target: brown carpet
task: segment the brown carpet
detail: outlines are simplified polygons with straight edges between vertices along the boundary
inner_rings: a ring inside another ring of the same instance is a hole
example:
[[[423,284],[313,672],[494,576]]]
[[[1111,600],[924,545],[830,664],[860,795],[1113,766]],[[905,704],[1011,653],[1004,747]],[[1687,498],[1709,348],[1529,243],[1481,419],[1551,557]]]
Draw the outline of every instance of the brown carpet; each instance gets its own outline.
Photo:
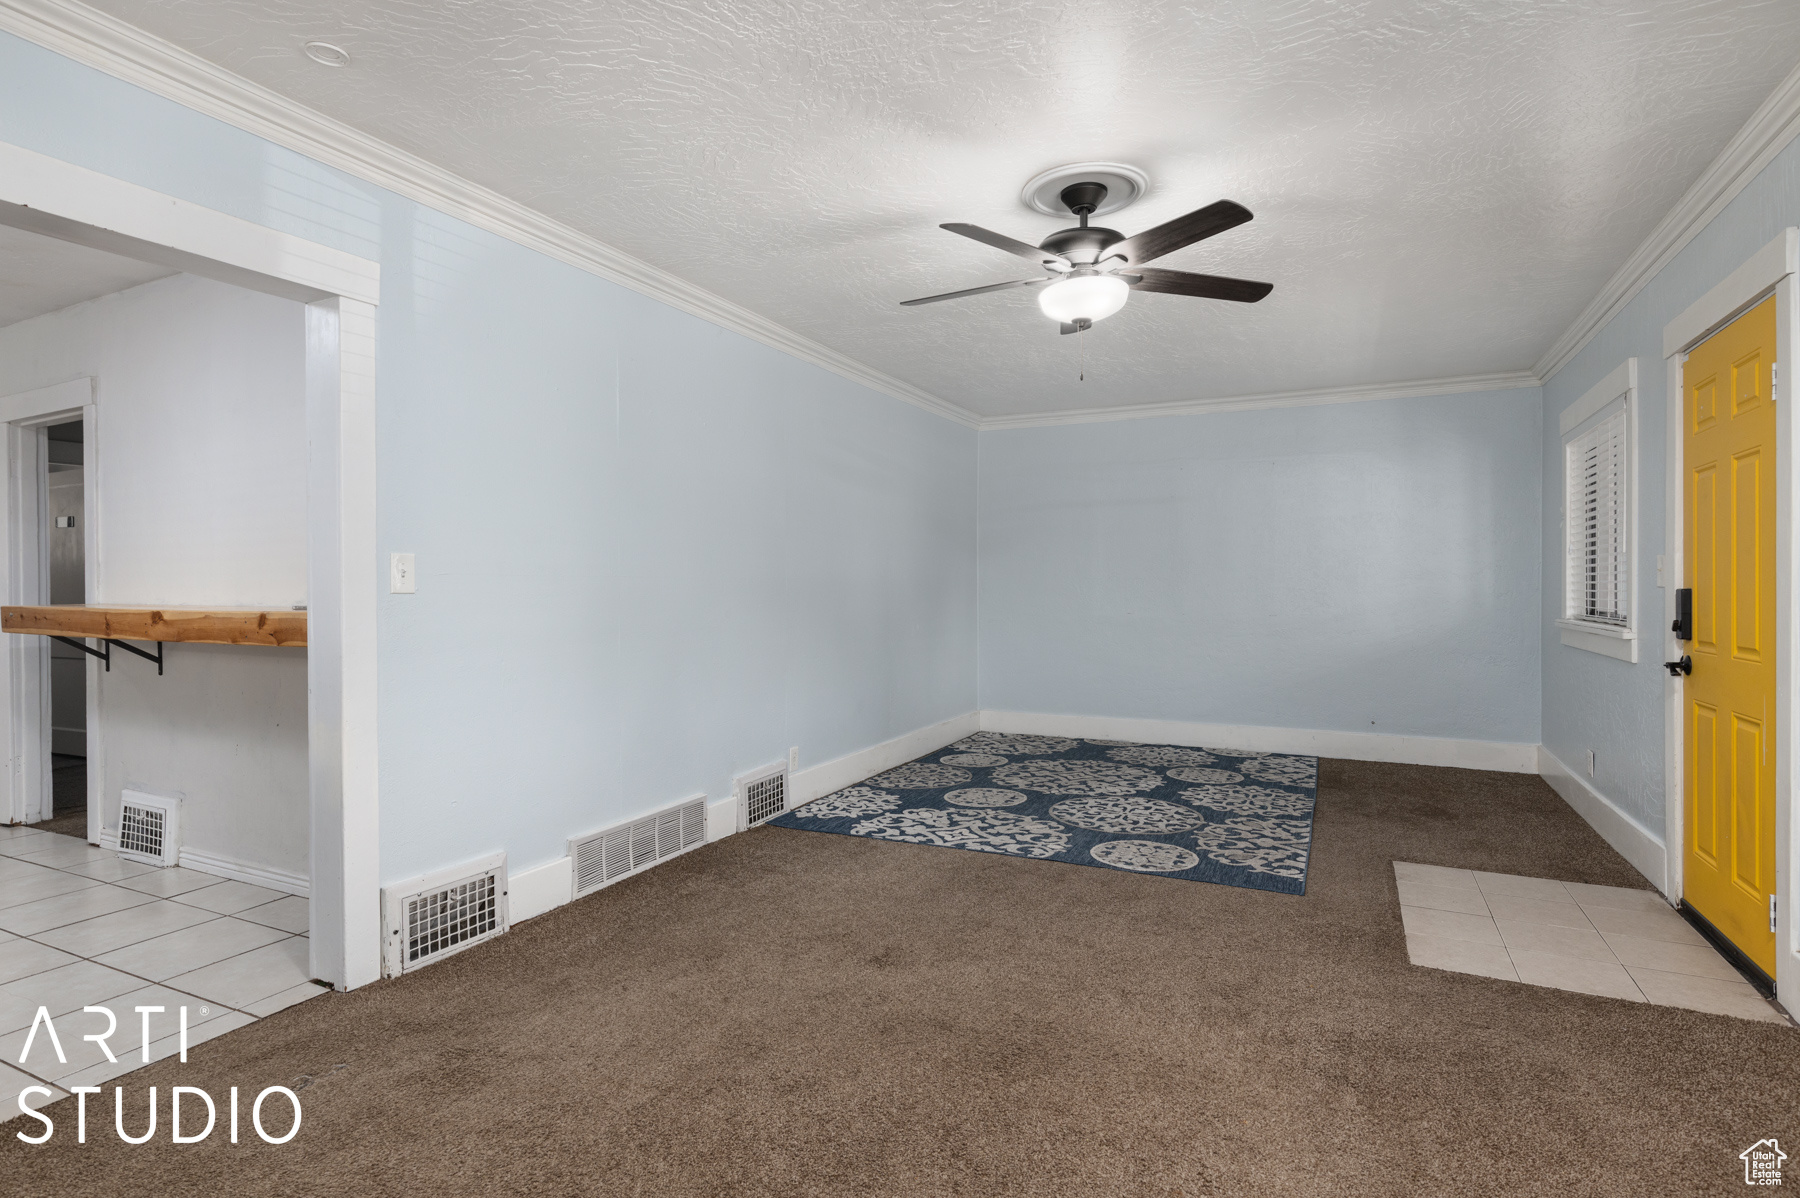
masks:
[[[1535,777],[1335,761],[1323,763],[1309,890],[1305,898],[996,856],[772,828],[728,839],[521,926],[504,938],[406,978],[312,1001],[128,1078],[130,1130],[141,1128],[145,1086],[190,1085],[221,1095],[307,1076],[304,1130],[287,1146],[205,1144],[122,1146],[114,1136],[109,1092],[84,1146],[73,1143],[71,1101],[51,1108],[60,1132],[44,1149],[0,1136],[0,1173],[14,1194],[663,1195],[1685,1195],[1742,1192],[1739,1152],[1761,1137],[1800,1135],[1800,1031],[1416,968],[1406,958],[1390,862],[1399,859],[1625,886],[1644,882]]]

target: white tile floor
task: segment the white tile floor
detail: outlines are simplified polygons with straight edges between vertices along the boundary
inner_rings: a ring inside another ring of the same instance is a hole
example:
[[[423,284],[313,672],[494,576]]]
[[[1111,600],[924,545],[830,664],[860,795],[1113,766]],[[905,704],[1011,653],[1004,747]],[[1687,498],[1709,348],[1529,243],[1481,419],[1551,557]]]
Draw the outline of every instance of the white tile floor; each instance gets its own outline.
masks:
[[[1791,1022],[1759,993],[1692,927],[1655,892],[1398,862],[1394,866],[1410,960],[1413,964],[1596,995],[1784,1024]]]
[[[177,1008],[188,1006],[190,1047],[326,991],[309,979],[306,900],[184,868],[154,869],[68,837],[17,826],[0,826],[0,1123],[18,1114],[17,1096],[27,1085],[53,1085],[54,1097],[34,1101],[34,1107],[65,1096],[68,1086],[99,1084],[179,1051]],[[61,1061],[41,1030],[24,1061],[19,1058],[39,1006],[50,1009],[66,1060]],[[105,1030],[105,1016],[81,1013],[89,1005],[106,1005],[118,1017],[118,1032],[108,1041],[119,1061],[109,1062],[98,1045],[81,1037]],[[167,1008],[151,1016],[147,1049],[139,1005]]]

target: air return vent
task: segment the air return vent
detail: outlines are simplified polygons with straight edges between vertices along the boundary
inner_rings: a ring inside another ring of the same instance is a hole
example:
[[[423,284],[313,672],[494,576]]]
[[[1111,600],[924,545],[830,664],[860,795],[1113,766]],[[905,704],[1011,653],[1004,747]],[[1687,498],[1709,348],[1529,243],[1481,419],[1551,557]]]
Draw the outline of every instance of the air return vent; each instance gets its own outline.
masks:
[[[138,791],[123,790],[118,849],[121,856],[156,866],[175,866],[179,852],[179,800],[146,794]]]
[[[657,812],[617,826],[570,840],[569,849],[573,867],[573,897],[579,898],[705,842],[705,795],[698,795]]]
[[[384,972],[390,976],[414,970],[505,932],[508,926],[507,879],[504,853],[383,890],[384,940]]]
[[[734,787],[739,803],[739,830],[747,830],[787,810],[788,786],[787,768],[785,764],[777,764],[740,776],[734,780]]]

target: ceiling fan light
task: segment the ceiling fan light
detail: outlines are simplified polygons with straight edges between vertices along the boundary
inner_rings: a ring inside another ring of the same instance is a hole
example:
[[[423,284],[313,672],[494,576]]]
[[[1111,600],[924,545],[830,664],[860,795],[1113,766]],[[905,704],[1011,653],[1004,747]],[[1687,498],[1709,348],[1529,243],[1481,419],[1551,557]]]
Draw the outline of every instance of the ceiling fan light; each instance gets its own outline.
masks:
[[[1126,303],[1130,290],[1125,280],[1113,275],[1083,275],[1061,279],[1044,288],[1039,295],[1040,307],[1046,316],[1063,323],[1072,323],[1079,320],[1098,321],[1119,311]]]

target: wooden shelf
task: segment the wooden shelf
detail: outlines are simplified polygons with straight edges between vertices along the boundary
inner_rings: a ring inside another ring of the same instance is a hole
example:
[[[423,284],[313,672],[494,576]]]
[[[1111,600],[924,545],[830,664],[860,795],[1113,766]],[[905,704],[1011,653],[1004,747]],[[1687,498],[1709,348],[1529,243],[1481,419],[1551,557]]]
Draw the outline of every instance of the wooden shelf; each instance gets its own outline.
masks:
[[[303,647],[307,644],[307,611],[286,610],[123,607],[86,605],[0,606],[0,632],[100,639]]]

